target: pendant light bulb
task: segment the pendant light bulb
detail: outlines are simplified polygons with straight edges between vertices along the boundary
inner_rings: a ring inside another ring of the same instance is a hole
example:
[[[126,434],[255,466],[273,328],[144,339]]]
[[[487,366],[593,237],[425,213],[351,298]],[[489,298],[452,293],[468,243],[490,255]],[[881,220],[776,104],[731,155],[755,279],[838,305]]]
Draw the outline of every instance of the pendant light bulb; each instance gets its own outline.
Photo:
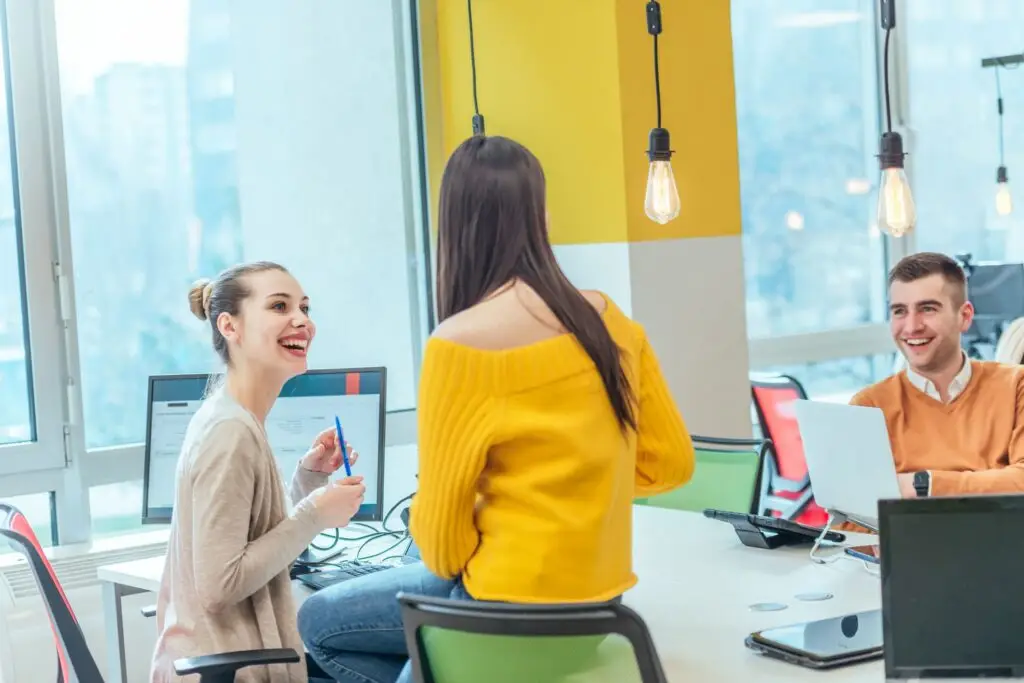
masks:
[[[1012,198],[1008,178],[1008,174],[1005,166],[999,166],[997,170],[997,181],[995,197],[996,213],[1001,216],[1006,216],[1013,212]]]
[[[647,153],[650,162],[645,199],[645,212],[650,219],[660,224],[665,224],[679,216],[681,206],[678,191],[671,163],[671,154],[669,132],[662,128],[654,128],[650,134],[650,145]]]
[[[914,229],[917,220],[915,204],[904,168],[904,155],[901,137],[898,133],[889,132],[882,135],[879,156],[881,172],[877,212],[877,224],[881,230],[895,238],[901,237]]]

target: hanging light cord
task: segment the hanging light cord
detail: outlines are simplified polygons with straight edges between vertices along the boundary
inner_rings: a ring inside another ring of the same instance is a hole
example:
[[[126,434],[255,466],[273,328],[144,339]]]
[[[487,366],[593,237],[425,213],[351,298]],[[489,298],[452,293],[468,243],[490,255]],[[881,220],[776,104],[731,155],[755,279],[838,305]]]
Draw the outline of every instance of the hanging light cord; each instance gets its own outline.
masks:
[[[889,52],[891,28],[887,28],[885,32],[883,55],[883,72],[884,84],[885,106],[887,132],[892,133],[892,121],[890,103],[889,70]]]
[[[997,65],[995,69],[995,76],[997,96],[998,126],[999,156],[999,167],[1005,166],[1004,159],[1004,137],[1003,122],[1004,110],[1001,90],[1000,71],[1001,66]]]
[[[661,99],[660,86],[659,52],[658,47],[658,34],[653,35],[654,59],[654,65],[655,85],[657,109],[657,127],[661,129],[662,125]]]
[[[472,85],[474,108],[474,112],[477,116],[480,114],[478,101],[477,86],[476,63],[475,60],[475,47],[473,21],[472,0],[467,0],[467,4],[469,25],[470,52],[472,75]]]

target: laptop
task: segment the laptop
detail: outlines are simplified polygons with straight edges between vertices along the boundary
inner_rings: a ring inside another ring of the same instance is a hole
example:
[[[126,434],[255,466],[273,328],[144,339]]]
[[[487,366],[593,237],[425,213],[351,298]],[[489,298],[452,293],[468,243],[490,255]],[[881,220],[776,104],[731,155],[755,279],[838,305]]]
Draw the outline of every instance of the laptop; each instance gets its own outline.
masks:
[[[1024,548],[1016,534],[1024,525],[1024,495],[931,498],[881,501],[879,507],[884,660],[886,679],[953,677],[958,678],[1018,678],[1024,676],[1024,647],[1020,646],[1024,623]]]
[[[880,409],[819,401],[797,400],[793,403],[815,501],[836,518],[848,520],[874,531],[878,530],[877,510],[879,499],[901,498],[893,456],[883,413]]]

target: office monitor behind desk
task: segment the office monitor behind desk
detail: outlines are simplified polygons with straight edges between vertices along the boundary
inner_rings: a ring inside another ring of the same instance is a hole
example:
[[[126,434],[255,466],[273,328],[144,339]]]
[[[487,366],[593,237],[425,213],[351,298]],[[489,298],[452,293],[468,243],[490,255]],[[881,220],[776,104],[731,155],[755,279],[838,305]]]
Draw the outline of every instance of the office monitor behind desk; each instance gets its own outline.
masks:
[[[1024,625],[1024,547],[1016,538],[1017,530],[1024,526],[1024,495],[887,500],[879,501],[880,551],[885,667],[887,679],[950,677],[1024,677],[1024,649],[1019,642]]]
[[[313,370],[287,381],[265,424],[268,438],[286,481],[318,432],[333,426],[335,414],[340,416],[347,441],[361,453],[355,469],[366,477],[368,502],[363,505],[352,521],[381,521],[383,513],[386,394],[386,369],[382,367]],[[176,469],[187,427],[205,396],[210,376],[205,374],[151,376],[149,382],[144,468],[142,520],[144,524],[171,523]]]
[[[968,283],[968,297],[976,311],[970,328],[964,335],[964,343],[973,356],[981,357],[977,349],[978,344],[988,344],[995,346],[1006,325],[1020,317],[1024,317],[1024,263],[988,263],[970,264]]]

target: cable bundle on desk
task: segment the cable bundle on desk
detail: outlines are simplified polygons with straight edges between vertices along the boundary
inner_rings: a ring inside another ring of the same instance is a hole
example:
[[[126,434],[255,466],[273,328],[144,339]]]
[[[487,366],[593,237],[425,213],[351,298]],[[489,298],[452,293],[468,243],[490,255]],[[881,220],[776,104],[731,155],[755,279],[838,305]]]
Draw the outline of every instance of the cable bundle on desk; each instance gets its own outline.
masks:
[[[340,542],[353,543],[361,543],[358,548],[354,559],[361,560],[376,558],[392,550],[407,541],[411,547],[412,540],[407,528],[391,529],[388,525],[390,519],[399,509],[403,504],[411,500],[414,494],[410,494],[401,499],[390,508],[384,516],[381,523],[382,530],[378,530],[366,522],[355,522],[345,528],[361,528],[366,530],[364,534],[352,536],[343,536],[340,529],[336,528],[328,531],[321,532],[320,536],[329,537],[330,541],[325,545],[317,545],[315,541],[310,544],[310,548],[325,552],[333,550]],[[366,546],[376,540],[387,537],[399,539],[384,550],[365,557],[361,555]],[[310,568],[329,566],[335,564],[329,560],[310,562],[299,559],[295,564]],[[384,559],[389,559],[394,556],[389,556]]]

